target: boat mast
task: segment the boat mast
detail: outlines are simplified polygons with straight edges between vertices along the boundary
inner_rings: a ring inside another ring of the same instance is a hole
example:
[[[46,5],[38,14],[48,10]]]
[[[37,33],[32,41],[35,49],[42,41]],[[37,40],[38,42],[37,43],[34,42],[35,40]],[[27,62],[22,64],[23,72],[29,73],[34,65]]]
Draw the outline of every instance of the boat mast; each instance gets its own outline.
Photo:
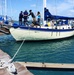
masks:
[[[1,8],[0,9],[1,9],[0,14],[1,16],[2,14],[2,1],[0,1]]]
[[[3,16],[4,12],[3,14],[4,10],[3,6],[4,4],[3,5],[4,1],[5,0],[2,0],[1,3],[2,9],[1,7],[2,11],[1,15],[2,14]]]
[[[43,25],[47,24],[46,23],[46,21],[44,19],[44,8],[46,8],[46,0],[43,0]]]
[[[5,6],[5,17],[7,14],[7,0],[5,0],[5,4],[4,2]]]

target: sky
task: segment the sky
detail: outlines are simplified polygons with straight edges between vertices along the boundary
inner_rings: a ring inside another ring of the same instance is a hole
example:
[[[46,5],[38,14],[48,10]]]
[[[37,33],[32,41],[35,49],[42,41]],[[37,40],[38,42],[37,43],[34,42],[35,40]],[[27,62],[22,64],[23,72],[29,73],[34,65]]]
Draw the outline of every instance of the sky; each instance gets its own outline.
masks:
[[[43,12],[43,0],[6,0],[7,2],[7,9],[6,14],[11,17],[12,17],[13,20],[18,20],[19,15],[20,11],[23,11],[24,13],[25,10],[29,11],[31,9],[34,13],[36,16],[37,11],[40,11],[42,16]],[[47,3],[47,7],[52,15],[58,15],[65,16],[74,17],[74,0],[47,0],[46,5]],[[4,12],[5,12],[4,5],[4,0],[0,0],[0,9],[1,9],[0,13],[1,15],[5,15]],[[31,20],[31,17],[30,18]]]

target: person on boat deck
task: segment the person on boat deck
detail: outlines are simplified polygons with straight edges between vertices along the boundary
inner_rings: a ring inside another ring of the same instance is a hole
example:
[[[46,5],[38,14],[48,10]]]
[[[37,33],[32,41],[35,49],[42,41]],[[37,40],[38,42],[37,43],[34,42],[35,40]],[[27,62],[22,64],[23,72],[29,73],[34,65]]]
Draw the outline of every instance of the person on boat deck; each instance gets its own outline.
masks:
[[[47,27],[51,26],[50,21],[51,21],[49,17],[45,26],[49,26]]]
[[[39,21],[33,21],[32,23],[32,27],[36,26],[35,27],[37,28],[37,26],[40,26],[38,22]]]
[[[41,15],[39,11],[37,13],[37,20],[40,26],[40,23]]]
[[[29,17],[31,15],[33,19],[33,21],[36,21],[36,18],[33,12],[31,11],[33,10],[29,10],[29,14],[30,12]]]
[[[3,22],[4,24],[8,24],[9,23],[8,20],[8,16],[7,15],[3,17]]]
[[[27,10],[25,10],[23,15],[24,19],[24,24],[26,24],[28,18],[28,14]]]
[[[54,26],[54,20],[51,20],[49,17],[47,24],[48,28],[50,26]]]
[[[19,15],[19,25],[22,25],[23,13],[23,11],[21,11]]]

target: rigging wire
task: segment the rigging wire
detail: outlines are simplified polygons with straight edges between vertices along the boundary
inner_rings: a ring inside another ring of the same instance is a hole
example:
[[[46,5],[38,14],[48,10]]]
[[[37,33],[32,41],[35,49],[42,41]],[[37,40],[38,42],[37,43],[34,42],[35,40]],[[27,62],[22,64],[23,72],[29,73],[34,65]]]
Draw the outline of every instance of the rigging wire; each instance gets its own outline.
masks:
[[[0,6],[1,12],[0,12],[2,16],[2,1],[0,1],[1,8]]]
[[[2,5],[1,3],[2,9],[2,15],[4,15],[4,0],[2,0]]]
[[[74,0],[72,0],[73,4],[73,11],[74,9]]]
[[[55,0],[55,13],[57,16],[57,0]]]
[[[7,4],[6,0],[4,0],[4,13],[5,17],[7,13]]]
[[[12,5],[11,0],[10,1],[10,8],[11,18],[12,16]]]

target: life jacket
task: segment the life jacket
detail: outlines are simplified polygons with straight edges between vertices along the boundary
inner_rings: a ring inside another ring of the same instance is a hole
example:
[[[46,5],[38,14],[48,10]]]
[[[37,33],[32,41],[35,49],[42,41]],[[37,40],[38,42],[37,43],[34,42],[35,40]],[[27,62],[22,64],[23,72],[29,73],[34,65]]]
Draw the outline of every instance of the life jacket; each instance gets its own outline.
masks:
[[[48,27],[51,26],[50,22],[47,23]]]

